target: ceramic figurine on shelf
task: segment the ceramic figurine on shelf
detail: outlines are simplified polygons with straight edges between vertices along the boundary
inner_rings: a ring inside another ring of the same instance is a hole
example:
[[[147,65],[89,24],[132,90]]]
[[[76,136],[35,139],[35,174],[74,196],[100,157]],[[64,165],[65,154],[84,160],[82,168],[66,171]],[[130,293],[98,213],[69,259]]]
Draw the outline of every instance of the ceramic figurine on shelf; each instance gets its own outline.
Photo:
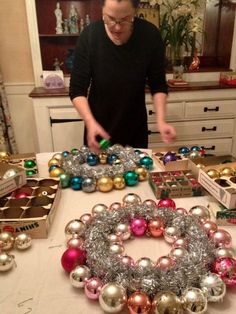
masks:
[[[53,65],[55,71],[61,70],[61,68],[60,68],[63,64],[63,62],[60,62],[57,57],[56,59],[55,57]]]
[[[62,34],[63,32],[62,23],[63,25],[62,16],[62,10],[60,8],[60,4],[61,3],[57,2],[56,6],[56,10],[55,8],[54,13],[56,17],[56,34]]]
[[[63,21],[64,27],[64,34],[69,34],[69,20],[68,19],[64,19],[64,23]]]
[[[86,14],[85,20],[85,24],[87,27],[90,23],[90,18],[88,14]]]
[[[74,5],[72,4],[71,4],[69,16],[69,20],[70,32],[71,34],[75,34],[79,32],[78,25],[78,14]]]
[[[199,70],[200,60],[197,54],[197,48],[196,50],[195,48],[194,53],[193,59],[189,67],[190,72],[191,71],[195,71]]]

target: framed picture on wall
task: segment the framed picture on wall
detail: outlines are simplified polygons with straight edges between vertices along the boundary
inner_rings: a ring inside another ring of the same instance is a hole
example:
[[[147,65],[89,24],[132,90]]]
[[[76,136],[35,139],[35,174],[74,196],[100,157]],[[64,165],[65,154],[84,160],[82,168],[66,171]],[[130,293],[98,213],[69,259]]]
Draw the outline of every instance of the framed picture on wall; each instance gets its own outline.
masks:
[[[142,18],[150,22],[156,26],[157,27],[159,27],[160,18],[159,15],[159,10],[160,8],[158,4],[151,6],[148,1],[141,1],[137,10],[136,16],[140,18]]]

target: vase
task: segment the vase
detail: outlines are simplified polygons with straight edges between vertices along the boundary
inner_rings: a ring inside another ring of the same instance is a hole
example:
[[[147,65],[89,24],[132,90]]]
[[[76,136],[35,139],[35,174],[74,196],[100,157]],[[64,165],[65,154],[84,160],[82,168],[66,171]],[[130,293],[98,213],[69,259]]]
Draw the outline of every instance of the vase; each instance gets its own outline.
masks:
[[[73,68],[74,58],[75,54],[75,50],[71,48],[70,47],[67,51],[67,55],[65,60],[65,64],[70,74]]]

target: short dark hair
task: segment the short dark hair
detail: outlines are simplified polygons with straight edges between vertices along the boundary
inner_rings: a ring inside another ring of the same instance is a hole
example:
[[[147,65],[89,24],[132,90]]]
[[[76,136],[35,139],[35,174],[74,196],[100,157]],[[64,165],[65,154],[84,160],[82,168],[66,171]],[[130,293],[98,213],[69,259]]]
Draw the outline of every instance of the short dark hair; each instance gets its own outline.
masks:
[[[140,0],[127,0],[130,1],[134,8],[137,8],[139,6]],[[102,6],[105,4],[106,0],[101,0]],[[118,2],[124,1],[122,0],[115,0]]]

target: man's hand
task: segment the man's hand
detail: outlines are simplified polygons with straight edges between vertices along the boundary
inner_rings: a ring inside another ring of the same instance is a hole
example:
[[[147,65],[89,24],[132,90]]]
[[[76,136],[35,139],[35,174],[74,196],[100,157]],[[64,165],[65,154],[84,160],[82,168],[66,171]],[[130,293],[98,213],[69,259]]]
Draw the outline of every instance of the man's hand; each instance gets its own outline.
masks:
[[[167,143],[172,143],[176,138],[176,132],[175,128],[171,125],[167,123],[163,122],[159,126],[158,125],[161,136],[163,142],[169,144]]]

